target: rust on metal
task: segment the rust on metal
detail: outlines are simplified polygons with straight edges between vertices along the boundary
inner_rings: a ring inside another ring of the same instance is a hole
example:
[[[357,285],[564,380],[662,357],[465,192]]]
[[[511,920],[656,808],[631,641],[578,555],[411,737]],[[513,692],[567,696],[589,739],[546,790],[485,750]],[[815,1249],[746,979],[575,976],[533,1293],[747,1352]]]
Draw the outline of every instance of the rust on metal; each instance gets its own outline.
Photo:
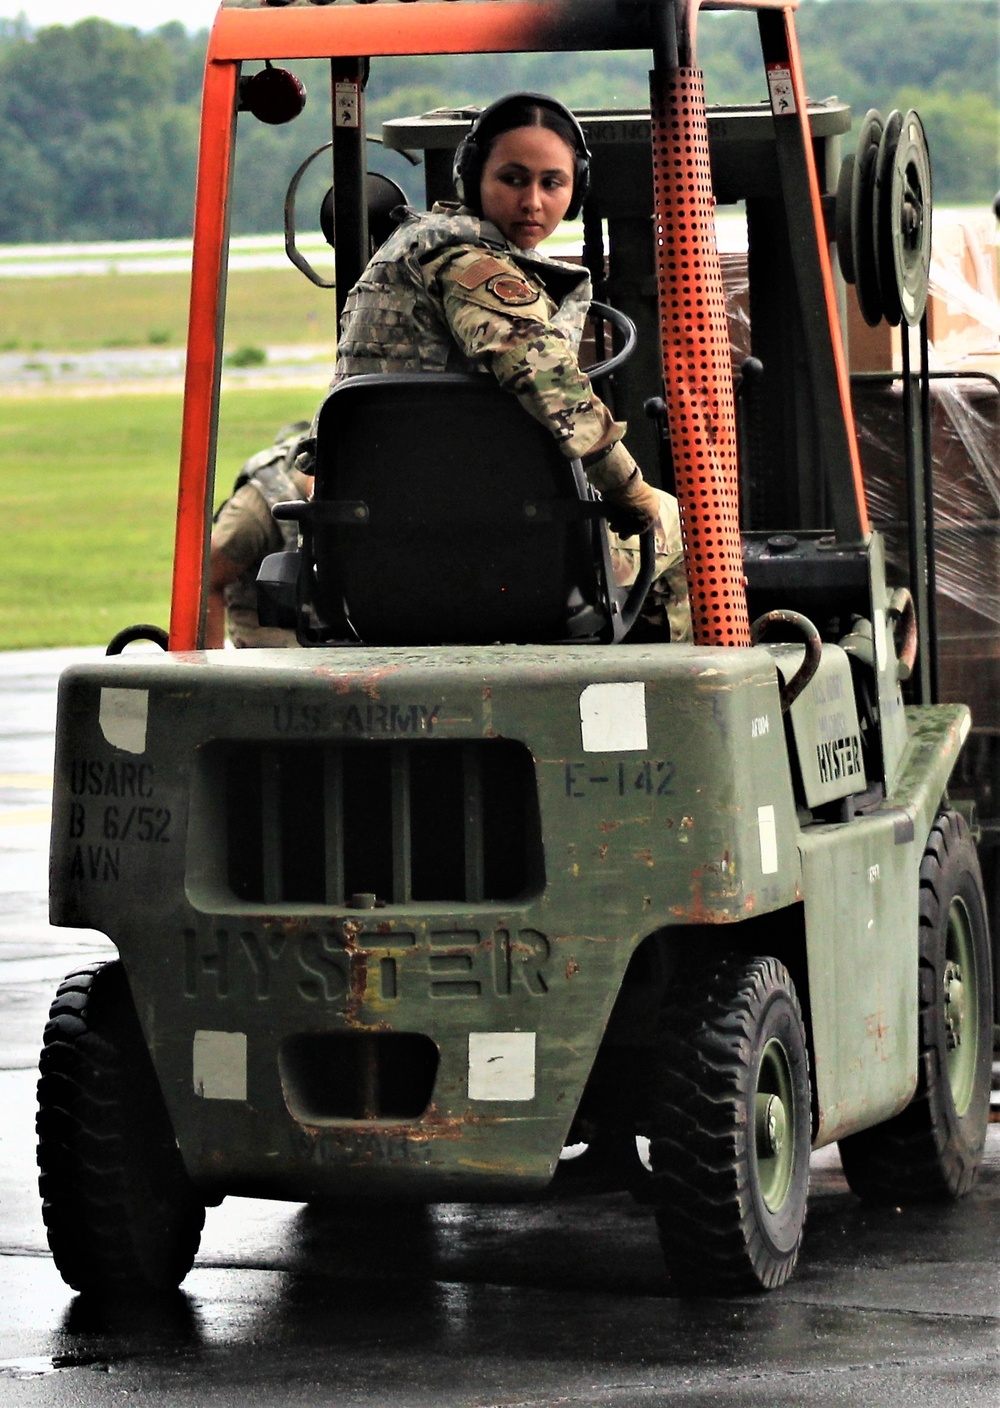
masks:
[[[331,1133],[343,1132],[352,1138],[369,1136],[374,1140],[397,1140],[409,1143],[427,1143],[432,1140],[445,1139],[460,1140],[465,1127],[485,1122],[483,1116],[467,1111],[462,1117],[442,1116],[433,1104],[414,1122],[389,1122],[375,1117],[352,1121],[341,1121],[331,1124],[300,1123],[299,1130],[314,1142],[330,1138]],[[363,1156],[370,1159],[376,1151],[372,1150]]]

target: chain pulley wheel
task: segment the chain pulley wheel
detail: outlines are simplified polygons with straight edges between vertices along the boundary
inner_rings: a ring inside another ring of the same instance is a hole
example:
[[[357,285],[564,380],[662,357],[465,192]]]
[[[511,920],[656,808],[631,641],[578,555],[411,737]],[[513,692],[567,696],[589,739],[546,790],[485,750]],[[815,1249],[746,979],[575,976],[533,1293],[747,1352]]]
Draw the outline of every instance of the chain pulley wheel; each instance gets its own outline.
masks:
[[[835,238],[840,269],[845,280],[849,283],[855,283],[855,271],[853,255],[851,222],[852,216],[852,197],[857,159],[854,153],[843,157],[840,170],[835,201]]]
[[[893,109],[886,120],[876,159],[873,213],[873,242],[881,308],[885,320],[892,326],[898,326],[902,319],[902,307],[896,282],[895,255],[896,233],[894,225],[893,192],[895,161],[903,120],[902,112]]]
[[[877,110],[872,109],[867,113],[862,126],[855,155],[850,205],[850,255],[859,306],[865,322],[874,328],[882,321],[882,307],[873,234],[875,226],[875,200],[877,160],[884,131],[883,119]]]
[[[910,327],[920,324],[928,297],[931,236],[931,168],[924,128],[917,113],[894,110],[884,122],[878,110],[871,109],[865,116],[854,155],[844,158],[839,175],[835,215],[835,234],[841,270],[846,281],[855,283],[859,307],[866,323],[874,328],[884,319],[894,327],[904,320]]]
[[[888,217],[895,289],[902,319],[910,326],[917,326],[922,319],[928,297],[931,244],[932,181],[929,153],[923,125],[917,113],[910,109],[904,116],[892,163],[890,209]],[[886,280],[891,276],[886,269]]]

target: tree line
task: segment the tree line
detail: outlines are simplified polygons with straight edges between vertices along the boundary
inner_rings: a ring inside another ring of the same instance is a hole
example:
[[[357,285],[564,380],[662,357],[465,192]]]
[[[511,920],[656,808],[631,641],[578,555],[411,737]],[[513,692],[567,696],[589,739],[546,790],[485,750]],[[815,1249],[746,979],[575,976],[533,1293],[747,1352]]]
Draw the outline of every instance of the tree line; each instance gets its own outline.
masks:
[[[22,20],[0,22],[0,243],[186,237],[191,227],[200,93],[206,38],[174,22],[149,33],[93,19],[33,30]],[[928,130],[937,202],[988,203],[998,186],[1000,32],[998,0],[803,0],[797,24],[812,97],[837,96],[850,104],[857,120],[868,108],[917,108]],[[549,90],[575,107],[644,107],[647,102],[646,55],[613,53],[379,59],[373,65],[367,96],[370,132],[386,118],[490,100],[500,92],[519,88]],[[328,69],[316,60],[292,65],[314,96],[298,121],[272,129],[241,113],[233,231],[252,234],[280,228],[285,187],[302,158],[329,138]],[[699,57],[712,103],[759,101],[765,97],[756,24],[749,13],[704,14],[699,27]],[[419,204],[423,181],[397,156],[386,154],[371,164],[400,180],[408,196]]]

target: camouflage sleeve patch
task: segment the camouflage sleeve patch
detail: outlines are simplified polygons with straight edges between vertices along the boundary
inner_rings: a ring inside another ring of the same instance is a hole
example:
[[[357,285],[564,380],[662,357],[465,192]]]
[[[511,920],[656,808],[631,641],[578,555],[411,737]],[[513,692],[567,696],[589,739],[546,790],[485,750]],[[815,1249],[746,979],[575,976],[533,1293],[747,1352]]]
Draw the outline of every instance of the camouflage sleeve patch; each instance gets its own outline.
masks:
[[[513,261],[485,252],[482,247],[451,247],[422,268],[422,277],[431,296],[445,305],[446,318],[448,302],[467,302],[491,312],[548,321],[556,307],[540,285],[524,273]]]
[[[548,322],[552,307],[551,302],[545,294],[515,274],[495,280],[490,280],[488,284],[475,290],[463,291],[465,299],[487,313],[498,314],[509,319],[526,319],[533,323]],[[491,286],[495,283],[501,284],[501,291],[495,291]]]
[[[526,306],[536,303],[540,293],[523,277],[507,273],[501,273],[489,279],[486,289],[505,306],[518,307]]]
[[[477,260],[471,265],[462,269],[455,278],[455,282],[465,289],[474,290],[492,278],[510,273],[510,267],[492,256],[488,255]]]

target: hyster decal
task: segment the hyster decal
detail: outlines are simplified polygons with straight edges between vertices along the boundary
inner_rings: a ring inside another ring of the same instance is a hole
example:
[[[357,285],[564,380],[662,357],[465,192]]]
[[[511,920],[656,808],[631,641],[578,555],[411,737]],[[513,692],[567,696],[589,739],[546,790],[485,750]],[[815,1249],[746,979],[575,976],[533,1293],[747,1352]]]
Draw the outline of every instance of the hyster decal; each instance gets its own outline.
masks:
[[[860,741],[857,734],[817,744],[816,748],[818,768],[821,782],[828,783],[861,774],[862,768],[860,749]]]

